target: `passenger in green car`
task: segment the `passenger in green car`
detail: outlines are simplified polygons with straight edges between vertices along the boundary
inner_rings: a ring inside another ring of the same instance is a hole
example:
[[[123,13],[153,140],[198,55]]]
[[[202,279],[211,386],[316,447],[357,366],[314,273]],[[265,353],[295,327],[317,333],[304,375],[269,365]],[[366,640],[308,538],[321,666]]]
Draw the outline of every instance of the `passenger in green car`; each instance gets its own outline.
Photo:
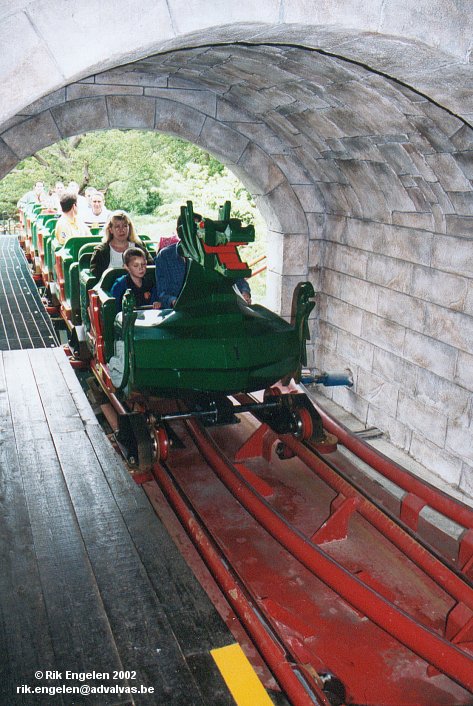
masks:
[[[156,283],[158,295],[163,308],[174,308],[175,304],[184,285],[187,269],[187,263],[185,258],[179,240],[161,249],[155,259],[156,272]],[[251,304],[251,288],[246,279],[241,278],[236,281],[236,286],[239,293],[243,298],[247,304]],[[177,220],[176,234],[179,237],[182,222],[181,215]],[[197,224],[202,221],[202,217],[199,213],[194,213],[194,220]]]
[[[101,243],[96,246],[92,255],[90,265],[90,269],[93,276],[99,279],[107,268],[123,268],[123,256],[127,249],[132,247],[141,249],[148,265],[153,265],[153,259],[140,239],[136,234],[135,228],[133,223],[128,215],[125,211],[115,211],[110,214],[104,228],[104,235]]]
[[[126,291],[130,289],[134,296],[137,307],[148,306],[153,306],[153,308],[161,308],[161,304],[157,301],[156,288],[154,282],[147,286],[144,282],[147,263],[143,252],[138,248],[129,248],[125,253],[123,257],[123,264],[128,273],[116,279],[110,291],[111,296],[115,297],[116,301],[117,312],[121,311],[122,307],[122,300]]]

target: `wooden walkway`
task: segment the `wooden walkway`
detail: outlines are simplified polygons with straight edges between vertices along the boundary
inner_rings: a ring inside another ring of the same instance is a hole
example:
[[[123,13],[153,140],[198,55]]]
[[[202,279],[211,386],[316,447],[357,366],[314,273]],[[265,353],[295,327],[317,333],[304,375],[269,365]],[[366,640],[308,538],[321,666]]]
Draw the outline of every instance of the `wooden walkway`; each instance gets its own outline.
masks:
[[[100,427],[72,369],[59,347],[0,352],[0,703],[9,706],[20,704],[62,705],[149,704],[156,706],[228,706],[234,703],[208,651],[234,641],[157,518],[141,488],[135,485]],[[102,690],[97,693],[30,693],[36,687],[79,687],[85,684]],[[154,692],[129,694],[129,688],[153,688]],[[67,672],[79,672],[80,678],[69,678]]]

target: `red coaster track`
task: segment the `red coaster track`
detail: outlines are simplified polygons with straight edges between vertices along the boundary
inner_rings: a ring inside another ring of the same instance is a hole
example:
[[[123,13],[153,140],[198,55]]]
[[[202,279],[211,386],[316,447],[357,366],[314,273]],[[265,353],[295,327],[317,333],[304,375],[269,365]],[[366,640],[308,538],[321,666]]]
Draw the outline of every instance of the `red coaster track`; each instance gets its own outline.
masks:
[[[336,471],[337,452],[323,457],[307,444],[285,435],[279,439],[269,428],[247,413],[239,424],[205,430],[194,419],[173,423],[173,428],[184,444],[184,449],[173,448],[167,464],[154,464],[155,478],[210,569],[222,591],[292,705],[365,704],[380,706],[470,706],[473,702],[473,590],[468,562],[456,568],[418,542],[413,531],[407,531]],[[449,500],[446,514],[462,520],[468,533],[473,510]],[[428,501],[438,510],[442,494],[425,485]],[[279,440],[289,451],[282,460],[274,452]]]

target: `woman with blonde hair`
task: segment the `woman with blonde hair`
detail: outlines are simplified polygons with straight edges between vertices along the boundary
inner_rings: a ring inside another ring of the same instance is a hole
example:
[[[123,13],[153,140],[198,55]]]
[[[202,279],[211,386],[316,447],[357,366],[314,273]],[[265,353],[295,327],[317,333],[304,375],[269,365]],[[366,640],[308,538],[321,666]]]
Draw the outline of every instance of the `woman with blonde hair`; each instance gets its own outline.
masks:
[[[143,243],[137,235],[133,222],[125,211],[114,211],[110,215],[104,227],[102,242],[95,247],[91,258],[90,267],[92,274],[99,279],[105,270],[109,268],[123,268],[123,255],[128,248],[133,247],[140,248],[144,254],[148,265],[153,265],[153,259]]]

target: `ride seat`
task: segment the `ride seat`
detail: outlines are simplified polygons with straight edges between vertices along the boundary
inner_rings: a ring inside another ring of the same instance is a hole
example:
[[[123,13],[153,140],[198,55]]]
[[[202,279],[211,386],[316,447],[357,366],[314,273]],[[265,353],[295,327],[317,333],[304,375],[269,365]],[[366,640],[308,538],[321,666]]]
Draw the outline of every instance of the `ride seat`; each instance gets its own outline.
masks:
[[[96,246],[96,243],[86,243],[80,248],[78,253],[77,260],[78,264],[79,272],[81,272],[86,269],[90,269],[90,263],[93,252]]]
[[[145,234],[139,234],[139,236],[138,236],[148,251],[153,257],[157,255],[156,249],[156,245],[151,239],[149,235]]]
[[[78,263],[79,255],[84,245],[88,245],[93,248],[100,240],[100,236],[72,236],[66,240],[62,247],[53,246],[56,257],[56,278],[59,284],[61,302],[69,313],[72,323],[75,324],[80,324],[80,296],[79,265]]]
[[[117,278],[126,274],[125,268],[109,268],[103,273],[101,278],[96,286],[96,289],[101,289],[106,296],[111,296],[110,293],[112,287]]]
[[[125,268],[109,268],[103,274],[99,282],[95,285],[94,290],[99,294],[102,322],[105,353],[105,357],[107,362],[114,353],[114,325],[116,313],[116,302],[115,298],[111,296],[110,291],[116,279],[126,273]],[[151,265],[146,267],[146,273],[143,280],[147,283],[153,284],[155,277],[155,266]]]
[[[108,268],[103,274],[96,288],[100,288],[105,293],[109,296],[113,285],[116,280],[127,272],[124,268]],[[153,285],[155,276],[155,265],[147,265],[146,272],[144,278],[144,283]]]

